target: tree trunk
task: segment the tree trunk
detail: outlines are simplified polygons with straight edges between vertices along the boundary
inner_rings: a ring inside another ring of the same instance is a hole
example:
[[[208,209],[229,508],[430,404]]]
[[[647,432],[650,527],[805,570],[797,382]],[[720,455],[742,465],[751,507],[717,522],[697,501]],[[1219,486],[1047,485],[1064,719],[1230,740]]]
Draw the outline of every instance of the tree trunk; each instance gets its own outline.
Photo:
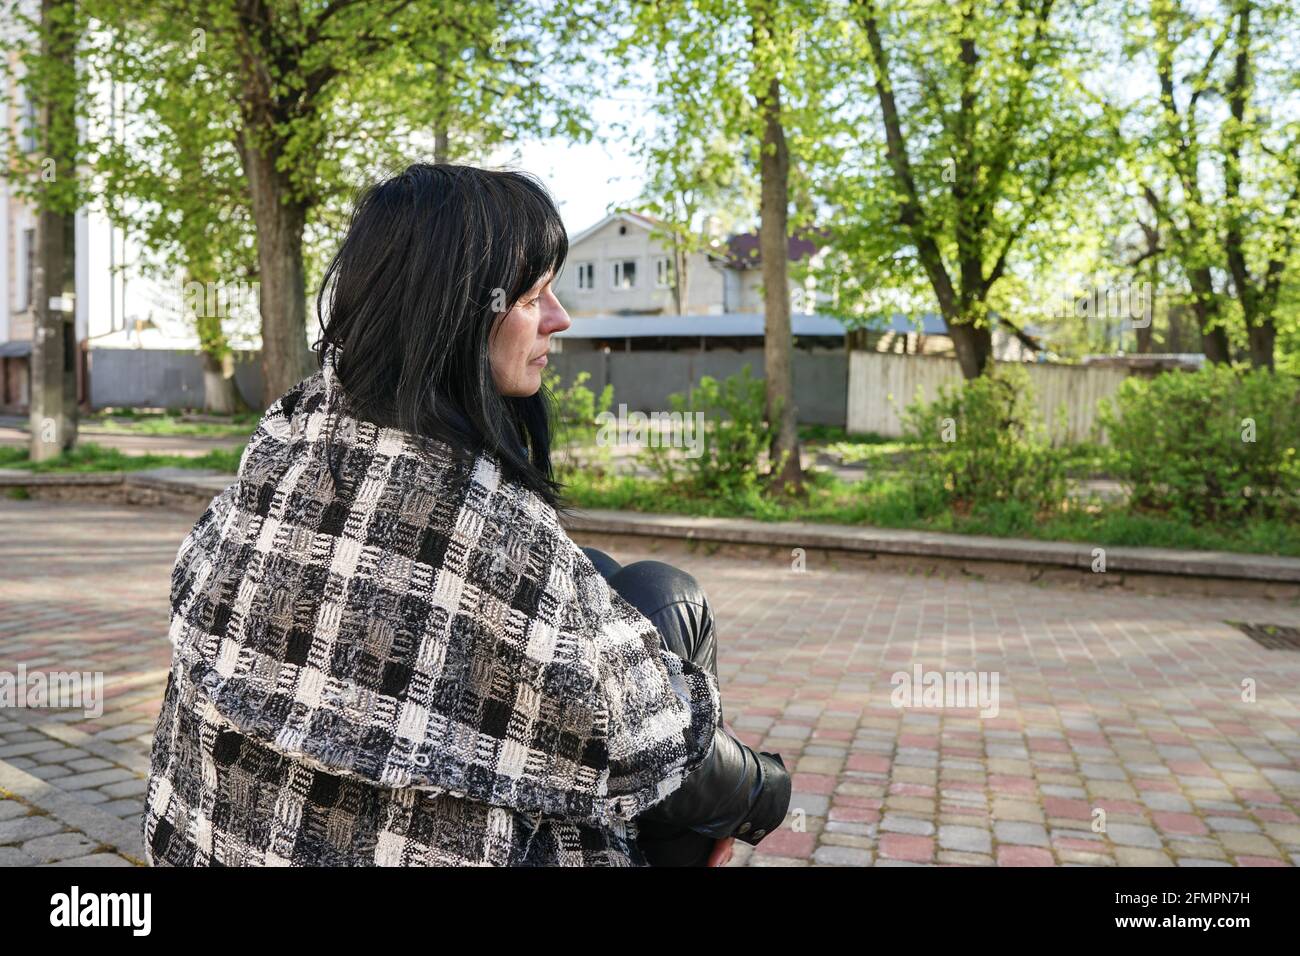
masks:
[[[978,378],[984,372],[993,352],[991,329],[987,326],[978,327],[970,324],[959,324],[949,319],[947,326],[964,379],[968,381]]]
[[[234,376],[234,356],[229,347],[222,328],[220,315],[212,316],[196,316],[204,372],[204,410],[210,413],[228,415],[245,410],[247,406],[239,392]]]
[[[311,373],[311,355],[306,338],[306,299],[303,257],[303,235],[307,213],[303,204],[293,199],[287,174],[275,170],[275,147],[262,151],[249,142],[243,152],[252,201],[254,221],[257,230],[262,334],[263,401],[267,406]]]
[[[1229,341],[1226,330],[1221,326],[1210,328],[1218,315],[1218,302],[1209,269],[1204,266],[1191,271],[1190,276],[1193,294],[1193,309],[1201,335],[1203,352],[1209,361],[1216,364],[1228,364],[1231,360]]]
[[[793,390],[792,353],[792,332],[788,283],[788,153],[780,113],[780,80],[773,78],[759,104],[764,120],[761,160],[760,244],[764,293],[765,323],[764,353],[767,411],[776,432],[770,451],[773,468],[772,477],[778,486],[797,493],[801,491],[803,482]]]
[[[76,173],[76,104],[71,98],[76,83],[75,50],[76,41],[71,0],[41,0],[41,18],[44,35],[41,50],[48,74],[40,86],[29,91],[40,105],[40,135],[43,151],[53,170],[38,211],[38,249],[33,277],[33,343],[30,364],[30,456],[33,461],[48,460],[73,447],[76,440],[77,422],[75,295],[75,220],[71,209],[62,209],[69,181]]]
[[[1248,328],[1248,337],[1250,358],[1253,368],[1274,370],[1274,351],[1276,335],[1276,327],[1273,318],[1258,320]]]
[[[687,310],[688,296],[688,254],[680,237],[675,235],[673,243],[673,268],[672,285],[677,314],[685,315]]]

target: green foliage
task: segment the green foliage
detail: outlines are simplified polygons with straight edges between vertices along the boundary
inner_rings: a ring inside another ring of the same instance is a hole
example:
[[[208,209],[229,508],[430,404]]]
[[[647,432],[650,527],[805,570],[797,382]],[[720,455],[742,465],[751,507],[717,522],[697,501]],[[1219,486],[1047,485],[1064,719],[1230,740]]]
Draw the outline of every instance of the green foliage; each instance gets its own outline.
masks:
[[[1114,467],[1119,478],[1130,488],[1134,508],[1168,512],[1187,520],[1239,520],[1248,516],[1276,517],[1297,513],[1300,484],[1300,379],[1266,371],[1239,372],[1229,367],[1208,365],[1195,373],[1168,372],[1151,379],[1128,378],[1112,400],[1103,403],[1101,418],[1114,448]]]
[[[1051,448],[1046,429],[1038,416],[1028,373],[1019,365],[995,365],[981,378],[940,388],[936,401],[927,403],[919,399],[907,408],[904,416],[906,436],[918,446],[911,477],[913,490],[923,511],[951,509],[966,511],[994,504],[1015,504],[1026,516],[1058,509],[1065,494],[1065,471],[1062,457]]]
[[[553,405],[552,461],[558,473],[565,476],[579,467],[577,453],[580,449],[587,457],[595,456],[598,465],[608,458],[608,449],[596,444],[597,416],[609,410],[613,395],[613,384],[606,384],[598,396],[585,384],[590,378],[590,372],[580,371],[568,386],[561,386],[560,374],[548,368],[543,372],[543,387],[550,394]]]
[[[757,491],[760,486],[760,458],[771,445],[775,427],[766,417],[764,381],[753,377],[747,364],[741,372],[720,381],[710,376],[703,376],[697,386],[686,395],[674,394],[669,397],[673,412],[680,415],[683,422],[698,422],[697,413],[703,414],[702,453],[691,457],[669,448],[653,444],[643,450],[644,461],[667,483],[681,485],[688,493],[700,495],[744,495]]]

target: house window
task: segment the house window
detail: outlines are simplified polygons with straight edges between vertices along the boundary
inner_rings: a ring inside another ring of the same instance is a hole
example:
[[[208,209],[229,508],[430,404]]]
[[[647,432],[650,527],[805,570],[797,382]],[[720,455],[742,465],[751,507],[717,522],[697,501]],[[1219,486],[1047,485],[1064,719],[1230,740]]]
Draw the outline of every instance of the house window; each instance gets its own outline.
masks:
[[[595,288],[594,281],[594,263],[586,262],[577,264],[577,290],[591,290]]]
[[[612,285],[614,289],[631,289],[636,287],[636,260],[622,260],[613,263],[613,281]]]
[[[672,284],[672,263],[670,257],[661,257],[656,260],[656,288],[669,288]]]
[[[36,262],[36,231],[33,227],[23,230],[23,237],[22,258],[24,273],[22,287],[22,300],[19,311],[25,311],[32,307],[34,299],[34,278]]]

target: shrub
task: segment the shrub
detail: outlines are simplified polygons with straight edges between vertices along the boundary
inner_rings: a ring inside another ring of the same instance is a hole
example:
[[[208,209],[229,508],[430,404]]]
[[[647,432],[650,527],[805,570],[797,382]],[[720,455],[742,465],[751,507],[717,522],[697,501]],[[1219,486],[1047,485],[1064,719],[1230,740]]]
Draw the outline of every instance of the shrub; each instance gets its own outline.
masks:
[[[653,445],[644,449],[644,460],[662,480],[683,485],[683,490],[696,494],[742,495],[757,490],[760,478],[760,460],[769,448],[775,431],[766,418],[764,381],[751,377],[750,368],[747,364],[741,372],[720,381],[710,376],[703,376],[697,386],[684,396],[679,393],[669,396],[673,412],[692,422],[696,413],[703,413],[704,428],[702,453],[697,457],[688,457],[675,450]]]
[[[1128,488],[1135,508],[1170,512],[1192,520],[1239,519],[1249,515],[1278,516],[1296,513],[1300,475],[1297,448],[1300,443],[1300,379],[1263,370],[1240,372],[1225,366],[1206,366],[1196,372],[1167,372],[1150,379],[1127,378],[1111,401],[1102,402],[1101,419],[1110,437],[1116,475]]]
[[[1018,365],[994,365],[989,372],[975,380],[941,387],[937,398],[928,404],[918,397],[904,412],[905,436],[917,445],[910,484],[919,509],[923,514],[954,508],[973,510],[1008,502],[1036,512],[1056,510],[1065,495],[1064,459],[1051,448],[1047,431],[1038,414],[1028,373]]]
[[[546,369],[543,374],[543,386],[550,394],[553,406],[552,462],[557,472],[573,472],[579,465],[578,451],[588,456],[608,456],[608,450],[596,448],[597,416],[608,410],[612,402],[613,386],[607,383],[598,396],[586,384],[591,374],[585,371],[578,372],[568,386],[561,386],[559,373]]]

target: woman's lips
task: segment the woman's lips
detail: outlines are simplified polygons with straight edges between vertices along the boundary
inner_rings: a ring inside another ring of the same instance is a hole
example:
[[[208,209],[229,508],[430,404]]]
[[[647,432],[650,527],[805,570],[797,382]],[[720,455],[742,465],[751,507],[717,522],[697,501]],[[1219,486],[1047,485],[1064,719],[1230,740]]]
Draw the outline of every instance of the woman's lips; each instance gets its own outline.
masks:
[[[548,353],[543,353],[542,355],[532,360],[529,364],[539,366],[546,366],[548,363]]]

